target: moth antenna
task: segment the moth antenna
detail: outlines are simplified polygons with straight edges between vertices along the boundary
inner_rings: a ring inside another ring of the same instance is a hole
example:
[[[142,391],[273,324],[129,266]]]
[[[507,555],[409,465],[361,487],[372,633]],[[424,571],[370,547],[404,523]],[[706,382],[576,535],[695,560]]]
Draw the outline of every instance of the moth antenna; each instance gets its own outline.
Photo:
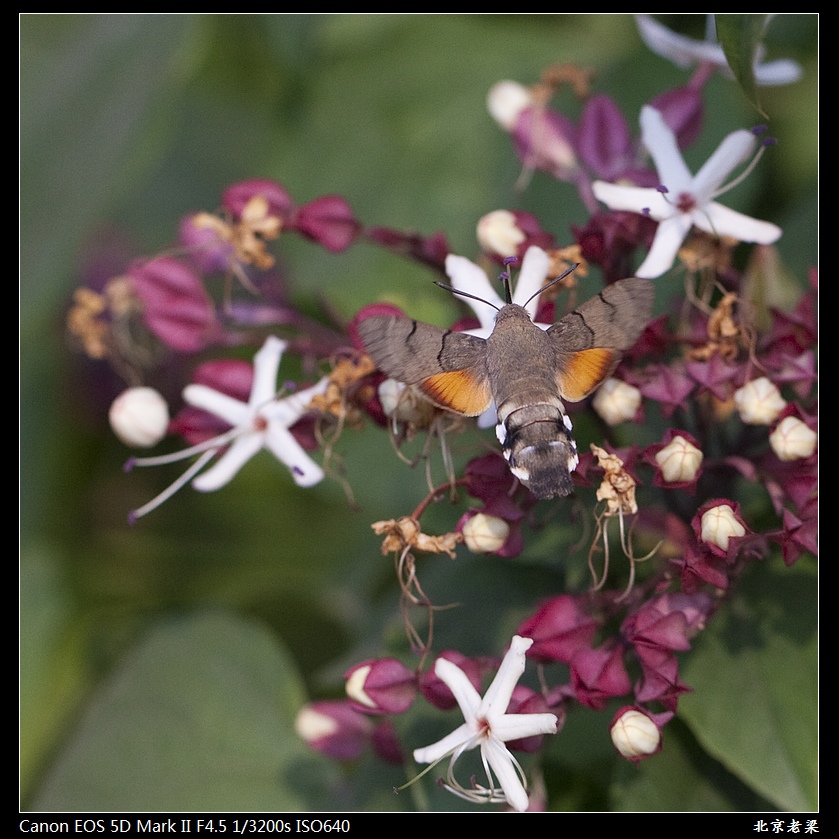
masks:
[[[555,278],[545,285],[538,289],[535,293],[530,296],[523,306],[525,306],[534,298],[561,281],[579,267],[579,263],[575,263],[559,276]]]
[[[438,281],[435,281],[435,285],[453,294],[469,298],[486,304],[499,311],[500,311],[499,307],[490,302],[485,300],[482,298],[464,291],[455,288]]]

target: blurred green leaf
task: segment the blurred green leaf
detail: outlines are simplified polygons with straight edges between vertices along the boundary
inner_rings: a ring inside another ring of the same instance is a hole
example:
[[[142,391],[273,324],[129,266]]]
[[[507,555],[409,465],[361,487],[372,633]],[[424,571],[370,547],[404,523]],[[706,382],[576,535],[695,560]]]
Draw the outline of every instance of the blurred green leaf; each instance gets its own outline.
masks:
[[[34,803],[37,810],[148,810],[265,811],[309,809],[331,772],[331,767],[315,758],[294,731],[294,717],[305,700],[297,670],[273,637],[262,628],[232,615],[202,614],[157,625],[97,693],[43,785]]]
[[[60,573],[57,557],[42,545],[32,545],[21,555],[20,578],[20,771],[21,797],[26,800],[35,779],[54,748],[54,742],[74,712],[87,686],[89,676],[84,658],[83,638],[76,625],[65,581]]]
[[[727,607],[721,611],[697,640],[695,652],[687,658],[681,677],[695,690],[680,700],[679,716],[688,723],[700,743],[729,770],[781,809],[811,811],[817,809],[817,640],[816,629],[817,589],[814,563],[805,557],[789,569],[777,560],[750,568]]]
[[[730,67],[747,98],[763,117],[768,117],[760,104],[754,70],[758,47],[765,31],[769,15],[727,14],[718,14],[716,18],[717,35]]]
[[[760,796],[701,749],[688,731],[675,719],[664,729],[664,746],[662,752],[636,765],[621,759],[611,787],[612,809],[620,811],[651,812],[673,811],[684,812],[744,811],[766,809],[769,802]]]

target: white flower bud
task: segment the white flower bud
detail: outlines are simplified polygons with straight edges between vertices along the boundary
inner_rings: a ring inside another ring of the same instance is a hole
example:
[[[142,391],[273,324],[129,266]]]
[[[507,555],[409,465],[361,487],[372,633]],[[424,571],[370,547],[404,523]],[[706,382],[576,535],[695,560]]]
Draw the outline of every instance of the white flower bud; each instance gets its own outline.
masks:
[[[739,537],[745,535],[745,529],[743,525],[737,518],[732,507],[726,504],[722,504],[711,508],[702,515],[701,522],[701,539],[724,550],[728,549],[729,540],[732,536]]]
[[[801,420],[794,416],[786,416],[769,436],[770,446],[780,460],[787,461],[806,458],[812,455],[816,448],[817,434]]]
[[[515,215],[507,210],[496,210],[485,215],[479,220],[477,228],[477,238],[482,249],[486,252],[505,257],[515,256],[517,252],[517,246],[525,240],[525,233],[518,227]]]
[[[508,131],[513,130],[522,111],[532,106],[533,100],[531,92],[525,87],[518,83],[511,81],[502,81],[497,83],[490,89],[487,99],[487,105],[490,114],[502,128]]]
[[[158,391],[149,387],[134,387],[126,390],[115,399],[109,410],[109,419],[112,429],[118,438],[127,446],[139,448],[149,448],[161,441],[167,432],[169,421],[169,413],[167,403]]]
[[[609,378],[600,388],[593,399],[592,406],[597,413],[608,425],[613,426],[632,419],[641,405],[642,397],[641,393],[637,388],[618,379]]]
[[[669,483],[693,481],[703,461],[703,455],[702,451],[678,434],[668,445],[664,447],[656,454],[655,459],[661,471],[663,479]]]
[[[393,379],[388,378],[381,382],[378,389],[378,394],[384,413],[398,422],[402,422],[421,427],[426,426],[432,419],[435,406],[415,389]]]
[[[610,732],[613,743],[620,754],[625,758],[634,759],[648,756],[655,753],[659,748],[661,740],[660,731],[652,719],[642,712],[630,708],[622,714],[613,724]]]
[[[745,384],[734,393],[734,399],[739,415],[744,423],[755,425],[771,425],[787,404],[777,387],[766,377],[761,377]]]
[[[465,522],[462,528],[464,542],[468,549],[474,553],[487,553],[496,551],[502,547],[509,536],[510,530],[509,524],[501,518],[483,513],[477,513]]]

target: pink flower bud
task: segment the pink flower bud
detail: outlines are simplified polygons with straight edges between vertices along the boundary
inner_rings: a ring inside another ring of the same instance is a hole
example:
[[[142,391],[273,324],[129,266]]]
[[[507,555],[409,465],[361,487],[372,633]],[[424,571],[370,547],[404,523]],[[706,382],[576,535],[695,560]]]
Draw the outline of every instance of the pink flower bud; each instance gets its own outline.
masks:
[[[632,686],[623,661],[623,650],[620,646],[612,649],[602,647],[595,649],[580,649],[571,661],[571,675],[574,694],[579,702],[596,710],[602,710],[610,698],[628,693]]]
[[[193,352],[204,348],[214,336],[218,328],[212,304],[200,279],[190,268],[173,258],[160,257],[150,261],[137,263],[129,269],[128,275],[143,305],[143,317],[148,328],[165,344],[176,351]]]
[[[329,251],[336,253],[346,250],[355,240],[360,230],[360,224],[355,218],[347,201],[339,196],[329,195],[318,198],[299,208],[293,219],[292,227],[304,236],[317,242]]]
[[[295,720],[295,731],[311,748],[323,754],[338,760],[353,760],[361,754],[368,742],[373,726],[371,720],[352,709],[347,702],[338,700],[309,703],[299,711]]]
[[[394,727],[390,719],[384,718],[375,724],[371,737],[371,743],[374,751],[382,760],[395,765],[403,765],[405,758]]]
[[[481,676],[479,666],[477,662],[454,650],[446,650],[439,655],[432,666],[420,677],[419,686],[421,692],[427,701],[441,710],[450,710],[456,706],[457,702],[450,689],[436,673],[435,669],[436,661],[442,658],[451,662],[464,672],[471,683],[477,691],[481,691]]]
[[[113,402],[109,411],[109,419],[112,429],[118,438],[127,446],[139,448],[149,448],[161,441],[167,432],[169,421],[169,412],[167,403],[158,391],[149,387],[133,387],[122,392]]]
[[[179,242],[188,249],[190,255],[201,270],[208,273],[228,271],[235,256],[235,249],[229,240],[222,235],[220,227],[221,221],[208,213],[194,213],[183,218],[179,227]]]
[[[582,648],[588,648],[598,628],[598,622],[582,608],[574,597],[567,595],[559,595],[543,604],[536,613],[519,627],[517,634],[535,640],[528,653],[529,657],[541,662],[563,661],[568,664],[576,652]]]
[[[293,206],[292,200],[285,188],[277,182],[269,179],[251,179],[230,186],[222,195],[222,205],[237,221],[241,220],[242,214],[253,198],[258,197],[264,198],[268,205],[268,214],[283,220]]]
[[[683,149],[690,145],[698,136],[702,127],[704,109],[701,90],[688,86],[667,91],[655,97],[649,104],[662,113],[666,124],[670,127],[675,134],[679,148]]]
[[[409,709],[415,698],[417,686],[415,674],[396,659],[386,658],[363,662],[345,673],[347,695],[353,708],[363,713],[376,714],[399,714]]]

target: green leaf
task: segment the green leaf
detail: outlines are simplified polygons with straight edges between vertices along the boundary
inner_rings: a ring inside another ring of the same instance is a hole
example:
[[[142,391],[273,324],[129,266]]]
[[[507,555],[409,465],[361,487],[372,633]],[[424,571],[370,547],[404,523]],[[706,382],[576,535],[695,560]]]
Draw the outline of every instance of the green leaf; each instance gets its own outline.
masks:
[[[58,570],[58,562],[50,550],[40,544],[26,549],[21,554],[20,583],[20,782],[22,798],[26,799],[36,776],[54,747],[53,741],[75,709],[88,685],[88,674],[83,653],[81,633],[75,631],[68,595]]]
[[[293,730],[293,719],[305,699],[295,667],[273,637],[260,627],[236,617],[212,613],[173,621],[157,626],[102,687],[51,772],[34,804],[37,810],[173,810],[300,810],[313,806],[310,796],[319,793],[333,767],[310,752]]]
[[[747,98],[763,117],[768,117],[760,104],[754,72],[754,66],[758,48],[763,36],[769,17],[765,14],[758,15],[738,14],[724,14],[716,16],[717,35],[730,67]]]
[[[622,759],[616,771],[611,790],[612,809],[616,811],[652,811],[697,812],[765,810],[772,806],[702,750],[690,733],[675,719],[665,729],[663,750],[658,754],[635,765]]]
[[[696,642],[696,649],[683,666],[682,679],[695,690],[680,700],[679,713],[705,749],[744,782],[785,810],[812,810],[816,809],[817,725],[817,692],[816,577],[814,565],[803,559],[790,569],[778,561],[752,567],[742,580],[736,593]]]

